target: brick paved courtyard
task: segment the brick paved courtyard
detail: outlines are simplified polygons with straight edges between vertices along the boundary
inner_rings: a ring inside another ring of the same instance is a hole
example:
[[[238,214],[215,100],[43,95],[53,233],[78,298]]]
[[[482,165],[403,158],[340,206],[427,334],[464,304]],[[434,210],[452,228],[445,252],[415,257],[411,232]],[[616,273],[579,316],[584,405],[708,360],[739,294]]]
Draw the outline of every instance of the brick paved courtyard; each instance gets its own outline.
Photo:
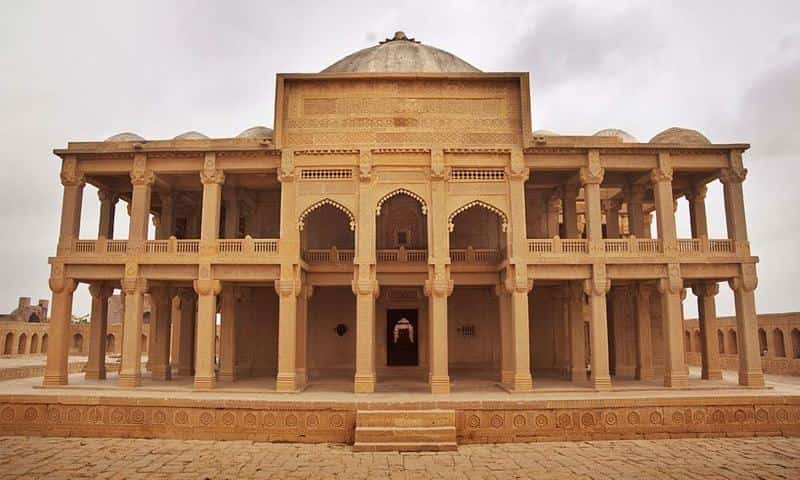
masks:
[[[704,480],[750,478],[800,478],[800,439],[764,437],[757,438],[685,439],[637,441],[615,441],[461,446],[458,452],[434,454],[394,454],[353,453],[349,446],[256,443],[245,441],[216,442],[207,441],[0,437],[0,478],[140,478],[150,480],[172,478],[202,479],[247,478],[345,478],[349,479],[402,478],[504,479],[511,478],[700,478]]]

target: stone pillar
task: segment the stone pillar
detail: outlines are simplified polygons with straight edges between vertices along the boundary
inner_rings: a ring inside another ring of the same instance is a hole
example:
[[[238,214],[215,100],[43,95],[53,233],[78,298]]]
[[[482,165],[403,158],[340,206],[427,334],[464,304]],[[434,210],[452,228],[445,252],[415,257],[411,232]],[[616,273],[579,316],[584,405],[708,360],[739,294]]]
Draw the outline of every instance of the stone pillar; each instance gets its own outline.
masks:
[[[674,205],[672,189],[672,179],[673,173],[668,153],[659,153],[658,158],[658,167],[651,171],[651,181],[654,187],[654,195],[656,207],[658,238],[662,241],[664,252],[669,253],[675,251],[676,245],[676,231],[674,211]]]
[[[635,297],[635,315],[637,346],[637,360],[635,376],[637,380],[651,380],[655,378],[655,373],[653,363],[652,329],[651,325],[650,300],[653,291],[651,286],[640,283],[636,285],[634,293]]]
[[[133,188],[132,199],[130,203],[130,221],[128,247],[129,253],[144,253],[145,249],[145,243],[148,237],[149,220],[149,216],[151,208],[151,187],[155,180],[155,176],[153,172],[149,170],[144,170],[143,160],[139,163],[139,157],[144,157],[144,154],[136,154],[135,165],[134,170],[130,172],[130,177]]]
[[[531,391],[533,385],[530,364],[530,336],[528,295],[533,286],[533,280],[515,277],[507,281],[507,287],[510,293],[513,354],[513,380],[512,389],[517,392]]]
[[[375,369],[375,301],[379,292],[377,282],[369,280],[365,281],[354,281],[352,287],[353,291],[356,296],[356,367],[354,383],[355,393],[370,393],[374,392],[376,378]]]
[[[424,290],[429,302],[428,312],[429,328],[429,382],[432,394],[449,393],[450,389],[448,357],[448,296],[453,292],[454,284],[450,277],[449,231],[450,227],[447,209],[447,189],[448,171],[445,164],[444,152],[441,148],[431,149],[431,170],[430,177],[431,199],[428,216],[429,248],[429,274]]]
[[[236,287],[229,283],[225,283],[223,287],[221,302],[221,322],[220,335],[221,339],[220,344],[220,362],[219,379],[222,381],[236,381],[236,367],[237,349],[236,340],[238,327],[237,310],[237,294]]]
[[[305,285],[301,287],[300,295],[298,299],[297,314],[297,329],[296,333],[297,345],[297,351],[296,368],[298,385],[301,389],[308,384],[308,370],[307,366],[308,362],[307,342],[308,336],[308,304],[313,292],[313,287]]]
[[[161,209],[159,217],[158,216],[159,222],[155,234],[156,239],[162,240],[166,239],[175,234],[175,206],[174,193],[167,191],[161,191],[159,194],[161,205]]]
[[[578,226],[577,201],[580,185],[574,183],[570,183],[565,186],[563,193],[564,194],[562,203],[563,209],[563,218],[565,226],[565,236],[572,239],[579,238]]]
[[[275,290],[279,297],[278,368],[276,382],[276,390],[280,392],[295,392],[298,388],[296,368],[297,300],[300,288],[299,281],[289,276],[294,272],[282,272],[282,278],[275,281]]]
[[[741,161],[741,152],[736,152],[731,154],[731,168],[723,169],[720,173],[720,180],[723,185],[728,238],[735,241],[737,248],[746,246],[748,239],[742,185],[746,177],[747,171],[743,167]]]
[[[85,371],[85,379],[98,380],[106,378],[105,359],[106,361],[106,346],[108,303],[109,297],[113,294],[113,289],[108,285],[101,282],[90,284],[89,289],[92,298],[89,343],[88,361]]]
[[[152,304],[150,331],[151,345],[148,357],[153,380],[171,380],[171,369],[169,360],[170,352],[170,336],[172,312],[172,301],[169,288],[165,286],[151,287],[150,297]]]
[[[705,202],[707,191],[706,185],[694,185],[690,193],[686,195],[689,205],[690,221],[692,238],[708,237],[707,216]]]
[[[755,265],[751,263],[741,264],[741,274],[729,282],[734,292],[736,315],[737,334],[739,363],[739,384],[744,386],[757,387],[764,387],[764,379],[759,349],[758,332],[758,322],[755,303],[754,291],[757,286],[757,279]]]
[[[591,378],[593,387],[597,390],[610,390],[611,382],[609,369],[608,331],[606,295],[610,289],[611,282],[607,275],[605,265],[595,263],[592,267],[592,278],[584,281],[584,293],[589,297],[590,319],[591,365]]]
[[[645,229],[645,224],[643,206],[644,198],[646,190],[645,186],[636,184],[631,186],[629,190],[630,194],[628,200],[628,217],[630,234],[638,238],[646,238]]]
[[[699,328],[701,337],[702,349],[701,353],[702,359],[702,378],[710,380],[722,380],[722,374],[720,364],[719,350],[717,336],[717,318],[714,298],[719,291],[719,285],[715,282],[696,283],[692,289],[697,298],[699,318]]]
[[[571,381],[585,381],[587,378],[584,321],[583,310],[584,300],[584,294],[582,286],[579,282],[571,281],[568,286],[569,294],[568,304],[569,316],[570,360],[570,375]]]
[[[499,325],[501,341],[501,383],[509,387],[512,385],[514,376],[514,356],[513,327],[511,313],[511,297],[504,285],[500,284],[495,287],[495,292],[498,297],[498,305]]]
[[[547,234],[548,238],[553,238],[560,235],[559,226],[559,218],[562,211],[561,202],[562,192],[557,188],[547,200],[547,209],[546,213],[547,223]],[[523,204],[524,206],[524,199]]]
[[[621,202],[617,199],[607,199],[602,204],[606,213],[606,234],[607,238],[614,239],[620,238],[621,234],[620,227],[620,216]]]
[[[62,164],[61,179],[63,188],[62,206],[59,239],[57,249],[57,254],[62,255],[69,254],[73,247],[74,242],[78,239],[80,231],[81,212],[83,191],[85,180],[84,174],[77,169],[77,160],[73,155],[65,158]]]
[[[112,192],[105,190],[98,190],[98,196],[100,203],[100,212],[98,230],[98,237],[109,239],[113,239],[114,235],[114,227],[115,211],[118,200],[118,196]]]
[[[200,252],[201,256],[206,256],[215,255],[217,251],[217,242],[220,226],[221,189],[225,179],[223,171],[208,167],[214,165],[215,159],[215,154],[207,152],[204,168],[200,173],[201,181],[203,185],[202,210],[201,232],[200,239]]]
[[[129,264],[126,268],[126,277],[121,280],[122,289],[125,293],[125,310],[123,322],[123,340],[122,357],[119,376],[119,385],[123,387],[138,387],[141,383],[141,342],[144,295],[148,290],[148,283],[146,279],[136,276],[138,269],[135,264]]]
[[[215,358],[216,354],[216,332],[217,296],[221,290],[220,282],[203,274],[203,269],[208,266],[201,264],[200,269],[201,273],[200,278],[193,282],[194,289],[198,296],[198,305],[196,333],[196,344],[194,388],[198,390],[207,390],[215,388],[216,384]]]
[[[359,176],[357,226],[355,238],[356,264],[352,286],[353,291],[356,296],[356,365],[354,387],[356,393],[370,393],[374,391],[376,378],[375,367],[375,301],[379,293],[379,289],[375,275],[376,255],[376,220],[375,201],[372,194],[372,158],[370,149],[364,149],[360,151],[359,164]]]
[[[612,303],[611,314],[613,315],[614,355],[614,370],[617,378],[627,377],[628,378],[635,378],[636,374],[636,359],[634,353],[635,342],[631,341],[633,336],[628,334],[635,329],[635,322],[631,311],[630,292],[628,287],[624,285],[612,287],[609,297]]]
[[[687,366],[686,368],[683,339],[682,300],[683,281],[680,275],[680,264],[668,264],[668,277],[659,280],[658,288],[661,295],[661,304],[662,328],[664,340],[664,387],[686,387],[688,383]]]
[[[44,386],[66,385],[68,381],[68,360],[70,341],[70,325],[72,313],[73,293],[78,283],[73,279],[64,277],[64,264],[53,264],[51,268],[51,276],[49,280],[49,285],[53,294],[52,298],[50,323],[48,329],[48,341],[47,360],[43,382]]]
[[[600,191],[600,186],[603,180],[604,174],[604,170],[600,164],[599,152],[596,150],[589,150],[588,166],[580,169],[580,179],[584,189],[587,239],[590,253],[595,254],[604,254],[604,249],[602,235],[602,225]]]
[[[193,376],[195,372],[194,360],[195,344],[196,310],[197,300],[192,290],[182,289],[180,296],[180,314],[181,312],[179,335],[179,358],[178,375],[183,376]]]
[[[171,291],[171,329],[170,364],[171,370],[178,368],[180,355],[180,334],[181,312],[181,298],[178,290],[176,289]]]
[[[225,203],[225,217],[224,232],[225,238],[234,239],[239,237],[239,231],[241,211],[240,206],[238,189],[233,188],[231,189],[226,189],[223,194]]]

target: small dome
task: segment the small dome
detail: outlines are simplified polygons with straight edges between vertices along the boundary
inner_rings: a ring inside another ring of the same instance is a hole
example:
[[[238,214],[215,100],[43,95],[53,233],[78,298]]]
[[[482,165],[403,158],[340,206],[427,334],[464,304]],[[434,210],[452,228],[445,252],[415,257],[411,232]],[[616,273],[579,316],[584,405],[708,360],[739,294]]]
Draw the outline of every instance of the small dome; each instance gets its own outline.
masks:
[[[561,135],[557,133],[549,130],[539,129],[541,130],[536,130],[532,132],[533,137],[534,136],[557,136]]]
[[[481,72],[465,61],[450,53],[430,46],[424,45],[412,38],[408,38],[402,31],[397,31],[393,38],[388,38],[375,46],[360,50],[340,60],[323,70],[322,73],[367,72]]]
[[[134,133],[128,132],[122,132],[109,137],[104,141],[109,142],[122,142],[141,141],[145,141],[144,138]]]
[[[175,137],[174,136],[174,140],[196,140],[207,139],[210,138],[200,132],[194,131],[187,131]]]
[[[592,136],[601,136],[616,137],[620,139],[623,143],[638,143],[638,140],[636,138],[625,131],[620,129],[608,128],[597,132]]]
[[[237,138],[273,138],[273,130],[270,128],[262,126],[255,126],[250,128],[249,128],[237,135]]]
[[[711,144],[708,138],[699,132],[691,129],[677,127],[673,127],[659,133],[652,138],[649,143],[676,144],[707,145]]]

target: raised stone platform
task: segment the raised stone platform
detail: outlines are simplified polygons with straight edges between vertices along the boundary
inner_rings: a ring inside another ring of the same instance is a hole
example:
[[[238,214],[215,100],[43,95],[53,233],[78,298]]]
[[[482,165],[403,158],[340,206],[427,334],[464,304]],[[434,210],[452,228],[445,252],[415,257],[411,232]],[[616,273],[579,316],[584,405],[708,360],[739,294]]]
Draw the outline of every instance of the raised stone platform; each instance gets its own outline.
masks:
[[[585,388],[559,387],[570,383],[539,381],[537,391],[514,395],[488,383],[455,384],[450,395],[432,395],[408,385],[379,384],[375,394],[356,394],[346,391],[352,384],[334,382],[313,386],[298,395],[269,392],[269,381],[256,379],[226,386],[210,392],[192,391],[190,378],[159,384],[145,381],[144,386],[134,390],[117,388],[113,373],[107,382],[84,381],[81,375],[70,375],[71,386],[40,389],[41,378],[5,381],[0,388],[0,429],[7,434],[25,435],[200,439],[243,439],[261,441],[354,443],[358,412],[396,410],[453,410],[457,443],[527,442],[531,441],[773,435],[800,436],[800,384],[769,379],[769,389],[749,389],[737,387],[727,372],[726,379],[717,383],[692,380],[689,388],[677,390],[648,385],[633,387],[622,385],[609,392],[594,392]]]

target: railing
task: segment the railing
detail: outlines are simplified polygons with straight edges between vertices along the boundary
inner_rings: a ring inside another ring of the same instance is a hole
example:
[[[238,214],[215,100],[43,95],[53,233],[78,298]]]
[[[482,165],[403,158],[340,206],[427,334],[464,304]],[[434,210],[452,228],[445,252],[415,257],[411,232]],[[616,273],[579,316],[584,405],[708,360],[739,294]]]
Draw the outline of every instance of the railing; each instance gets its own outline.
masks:
[[[247,237],[243,239],[217,239],[217,254],[224,256],[270,255],[278,253],[278,239],[254,239]],[[170,239],[158,240],[147,240],[144,244],[144,254],[149,255],[197,255],[200,251],[200,239],[178,239],[171,237]],[[97,240],[76,240],[73,246],[72,253],[79,255],[110,254],[126,254],[128,250],[128,240],[108,240],[101,238]]]
[[[145,245],[145,252],[148,254],[164,254],[169,253],[170,248],[170,240],[148,240]]]
[[[750,254],[745,243],[739,251],[735,241],[728,239],[709,239],[708,238],[677,239],[669,251],[673,255],[685,256],[722,255],[732,255],[738,252],[745,255]],[[615,239],[603,239],[601,252],[608,256],[653,256],[665,253],[664,243],[659,239],[638,239],[634,237]],[[528,253],[537,256],[573,254],[589,254],[589,242],[584,239],[562,239],[555,237],[551,239],[528,239]]]
[[[328,249],[311,249],[303,251],[303,259],[308,263],[312,263],[316,264],[321,263],[353,263],[355,256],[355,250],[340,250],[335,247]]]
[[[562,239],[556,237],[552,239],[528,239],[528,247],[529,253],[538,255],[543,254],[588,254],[588,244],[586,240],[582,239]]]
[[[376,251],[377,262],[390,262],[413,263],[426,263],[428,258],[427,250],[421,249],[406,249],[402,247],[398,249],[384,249]]]
[[[452,263],[492,265],[499,263],[503,256],[503,251],[496,249],[476,249],[469,247],[466,249],[450,249],[450,258]]]
[[[735,252],[735,244],[733,240],[727,239],[708,239],[708,247],[707,251],[711,254],[730,254]]]
[[[701,243],[700,239],[676,239],[676,251],[683,254],[694,254],[701,253]]]
[[[73,251],[78,254],[95,253],[96,247],[96,240],[76,240]]]
[[[105,248],[106,253],[119,254],[123,254],[127,252],[127,248],[128,242],[127,240],[107,240],[106,243],[106,250]]]

